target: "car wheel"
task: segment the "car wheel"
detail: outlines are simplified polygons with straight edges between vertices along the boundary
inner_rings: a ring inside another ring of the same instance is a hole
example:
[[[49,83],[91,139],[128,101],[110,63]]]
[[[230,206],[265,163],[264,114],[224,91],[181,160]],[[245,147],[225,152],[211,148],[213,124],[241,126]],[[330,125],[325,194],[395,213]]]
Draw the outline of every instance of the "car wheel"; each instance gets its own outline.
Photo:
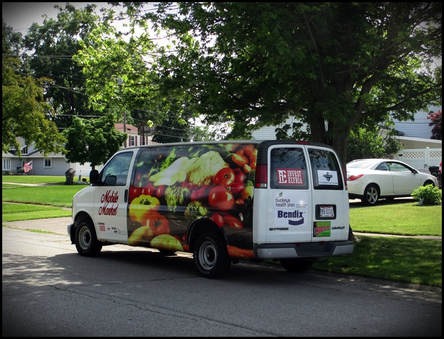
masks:
[[[293,272],[294,273],[299,272],[303,272],[309,270],[314,262],[314,259],[290,258],[287,259],[280,259],[281,266],[289,272]]]
[[[196,266],[200,274],[208,278],[213,278],[220,277],[227,272],[230,266],[230,259],[223,239],[218,235],[214,233],[205,233],[198,238],[193,253]]]
[[[379,198],[379,190],[377,186],[375,185],[368,185],[365,190],[364,193],[364,195],[362,199],[362,202],[368,205],[375,205],[377,201]]]
[[[428,181],[425,182],[423,186],[425,186],[430,185],[435,186],[433,182],[433,181],[428,180]]]
[[[85,256],[97,256],[101,250],[102,245],[97,239],[96,234],[94,228],[92,224],[89,220],[82,219],[78,223],[75,234],[75,242],[76,248],[79,254]]]

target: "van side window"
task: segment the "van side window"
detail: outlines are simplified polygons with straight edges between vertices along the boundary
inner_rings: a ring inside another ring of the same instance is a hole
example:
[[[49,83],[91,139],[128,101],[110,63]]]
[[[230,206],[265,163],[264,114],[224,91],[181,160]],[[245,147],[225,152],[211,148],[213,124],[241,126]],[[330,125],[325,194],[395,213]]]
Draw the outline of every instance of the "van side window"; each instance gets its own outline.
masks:
[[[126,184],[130,163],[132,158],[133,152],[124,152],[116,155],[106,166],[103,170],[101,176],[101,184],[105,186],[125,186]]]
[[[315,149],[311,148],[308,150],[311,164],[314,188],[316,189],[343,190],[343,183],[339,165],[336,158],[333,153],[327,150]]]
[[[270,174],[271,188],[290,189],[307,189],[308,187],[307,173],[306,162],[302,148],[276,148],[271,150],[271,172]]]

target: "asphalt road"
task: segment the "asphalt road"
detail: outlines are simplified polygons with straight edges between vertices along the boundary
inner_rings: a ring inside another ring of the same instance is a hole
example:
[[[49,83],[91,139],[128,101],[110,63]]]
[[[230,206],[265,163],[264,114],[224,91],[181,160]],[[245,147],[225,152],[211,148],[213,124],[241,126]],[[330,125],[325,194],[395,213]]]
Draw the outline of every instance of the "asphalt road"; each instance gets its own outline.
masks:
[[[279,267],[247,264],[234,265],[229,275],[223,280],[210,280],[197,275],[191,257],[186,255],[162,258],[156,251],[119,245],[104,247],[99,258],[80,257],[66,235],[41,233],[2,227],[2,336],[441,336],[442,295],[441,289],[414,286],[358,277],[319,273],[312,271],[302,274],[290,274]]]

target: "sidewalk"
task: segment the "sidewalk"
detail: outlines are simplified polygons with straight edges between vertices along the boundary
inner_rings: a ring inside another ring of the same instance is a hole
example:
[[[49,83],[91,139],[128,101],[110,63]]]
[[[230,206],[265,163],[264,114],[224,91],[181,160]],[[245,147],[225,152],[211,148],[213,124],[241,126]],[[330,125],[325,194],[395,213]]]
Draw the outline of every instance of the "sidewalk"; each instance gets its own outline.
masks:
[[[27,229],[35,229],[65,235],[67,235],[67,225],[73,222],[71,217],[63,217],[61,218],[52,218],[29,220],[21,221],[5,222],[1,223],[4,225],[16,228]],[[405,238],[428,239],[433,239],[442,240],[442,236],[427,236],[423,235],[419,236],[397,235],[389,234],[373,233],[353,232],[355,236],[363,236],[390,237]]]

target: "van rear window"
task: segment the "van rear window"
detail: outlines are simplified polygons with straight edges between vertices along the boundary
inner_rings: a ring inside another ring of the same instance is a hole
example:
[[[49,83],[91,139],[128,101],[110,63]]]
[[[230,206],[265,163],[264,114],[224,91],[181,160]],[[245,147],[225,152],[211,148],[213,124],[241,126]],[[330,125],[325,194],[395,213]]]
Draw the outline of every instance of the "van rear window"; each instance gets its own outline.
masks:
[[[308,151],[312,168],[313,179],[314,189],[343,190],[343,183],[339,165],[335,156],[332,152],[327,150],[317,149],[310,148]]]
[[[270,164],[271,171],[270,176],[271,184],[270,182],[271,188],[278,188],[283,189],[287,188],[292,189],[307,189],[308,187],[307,173],[306,162],[302,148],[276,148],[271,150],[271,166]]]

